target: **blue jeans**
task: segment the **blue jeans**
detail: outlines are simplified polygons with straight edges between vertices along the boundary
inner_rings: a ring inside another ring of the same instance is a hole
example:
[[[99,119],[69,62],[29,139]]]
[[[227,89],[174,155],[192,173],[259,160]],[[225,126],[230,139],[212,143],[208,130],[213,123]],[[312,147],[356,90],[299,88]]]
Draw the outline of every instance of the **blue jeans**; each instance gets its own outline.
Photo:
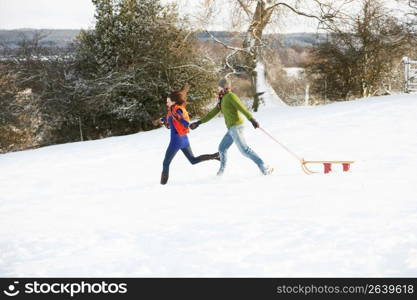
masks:
[[[221,160],[221,165],[219,170],[217,174],[222,175],[226,166],[227,160],[227,151],[234,142],[242,154],[253,161],[259,168],[263,174],[265,174],[266,168],[263,161],[246,143],[243,133],[244,128],[243,125],[238,125],[230,128],[225,135],[220,143],[219,147],[219,151]]]

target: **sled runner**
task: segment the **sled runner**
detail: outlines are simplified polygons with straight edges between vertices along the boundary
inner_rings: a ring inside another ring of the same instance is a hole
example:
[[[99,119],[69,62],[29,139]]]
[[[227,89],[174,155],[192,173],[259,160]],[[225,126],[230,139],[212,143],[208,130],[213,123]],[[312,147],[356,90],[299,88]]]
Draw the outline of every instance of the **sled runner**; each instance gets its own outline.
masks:
[[[343,168],[343,172],[346,172],[350,170],[350,165],[354,163],[354,161],[313,161],[311,160],[307,161],[302,158],[301,158],[280,142],[271,135],[266,131],[263,128],[259,127],[260,130],[277,143],[288,152],[293,156],[301,163],[301,167],[304,172],[308,175],[310,175],[319,172],[313,171],[306,165],[311,164],[323,164],[324,169],[324,173],[326,174],[332,171],[332,164],[342,164]]]
[[[319,173],[309,169],[306,164],[323,164],[324,168],[324,173],[326,174],[332,171],[332,164],[342,164],[343,168],[343,172],[346,172],[350,170],[350,165],[354,163],[354,161],[305,161],[303,158],[301,161],[303,171],[307,174],[309,175],[315,173]]]

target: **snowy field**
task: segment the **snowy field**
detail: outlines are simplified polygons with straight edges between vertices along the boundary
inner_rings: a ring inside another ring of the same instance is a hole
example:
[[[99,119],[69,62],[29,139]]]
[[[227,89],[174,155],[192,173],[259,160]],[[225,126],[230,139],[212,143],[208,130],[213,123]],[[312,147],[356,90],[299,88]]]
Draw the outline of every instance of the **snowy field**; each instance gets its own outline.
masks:
[[[35,150],[0,155],[0,276],[280,276],[417,276],[417,95],[400,95],[365,99],[316,107],[296,107],[268,106],[255,115],[261,125],[299,155],[309,160],[334,159],[355,160],[351,172],[344,173],[338,168],[331,174],[305,175],[296,160],[261,132],[246,122],[246,136],[248,143],[276,172],[270,176],[263,176],[252,162],[241,156],[234,145],[229,152],[229,164],[223,177],[215,177],[219,162],[211,161],[191,166],[180,152],[171,164],[171,177],[167,186],[160,186],[159,181],[164,153],[169,140],[169,131],[163,128],[149,132],[94,141],[53,146]],[[214,152],[225,131],[223,118],[218,118],[190,133],[190,140],[195,155]]]

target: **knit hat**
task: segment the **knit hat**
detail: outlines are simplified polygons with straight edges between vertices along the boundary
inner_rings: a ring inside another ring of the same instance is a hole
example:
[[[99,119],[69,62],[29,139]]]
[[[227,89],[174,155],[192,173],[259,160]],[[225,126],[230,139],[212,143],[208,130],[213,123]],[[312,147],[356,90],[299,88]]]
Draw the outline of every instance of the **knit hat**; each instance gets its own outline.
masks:
[[[224,89],[227,88],[231,88],[231,83],[230,79],[224,77],[220,79],[218,83],[218,86]]]
[[[185,103],[187,99],[187,95],[189,88],[189,86],[187,82],[180,90],[176,91],[172,91],[170,95],[168,96],[172,99],[170,100],[176,103],[176,104],[181,105]]]

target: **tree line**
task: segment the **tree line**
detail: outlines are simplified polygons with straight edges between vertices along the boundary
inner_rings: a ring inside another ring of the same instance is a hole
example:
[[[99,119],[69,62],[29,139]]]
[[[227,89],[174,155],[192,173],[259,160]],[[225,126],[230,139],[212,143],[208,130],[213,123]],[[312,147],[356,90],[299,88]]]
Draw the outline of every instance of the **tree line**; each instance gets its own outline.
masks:
[[[109,0],[94,0],[96,21],[95,30],[81,32],[70,48],[58,51],[41,45],[42,35],[36,35],[29,40],[22,40],[14,56],[0,64],[0,104],[2,108],[0,115],[0,148],[3,152],[66,142],[100,138],[109,136],[129,134],[153,128],[151,121],[164,114],[167,92],[178,88],[186,82],[190,82],[189,107],[191,114],[198,114],[212,97],[215,77],[213,64],[204,58],[195,44],[195,39],[184,21],[178,15],[176,8],[172,6],[163,6],[159,1],[149,0],[138,1],[134,0],[113,1]]]
[[[304,104],[305,89],[308,85],[312,102],[320,104],[332,101],[344,101],[361,97],[386,94],[401,90],[403,82],[401,57],[416,55],[417,1],[403,1],[408,7],[407,18],[398,17],[391,13],[380,0],[358,0],[360,7],[355,13],[335,9],[334,4],[349,4],[350,0],[314,0],[318,13],[307,10],[307,1],[228,0],[234,9],[233,15],[245,20],[246,30],[235,30],[235,37],[230,33],[213,33],[182,18],[174,5],[162,5],[158,0],[92,0],[95,6],[96,23],[93,30],[81,31],[73,42],[65,48],[42,44],[45,37],[41,32],[20,41],[18,47],[11,49],[3,46],[1,55],[8,58],[0,61],[0,153],[59,143],[95,139],[153,129],[151,121],[165,113],[165,100],[168,93],[188,82],[191,86],[189,96],[189,112],[196,117],[204,112],[215,99],[216,80],[227,73],[233,77],[234,87],[238,94],[252,100],[252,109],[257,110],[262,102],[262,96],[256,84],[256,63],[263,62],[266,67],[268,80],[279,96],[290,105]],[[300,35],[306,44],[298,43],[289,46],[274,37],[280,36],[262,33],[276,21],[287,17],[286,12],[317,20],[321,30],[317,35],[317,43],[312,44],[310,35]],[[284,71],[285,66],[300,67],[305,71],[297,78],[290,78]],[[216,1],[205,1],[207,12]]]

